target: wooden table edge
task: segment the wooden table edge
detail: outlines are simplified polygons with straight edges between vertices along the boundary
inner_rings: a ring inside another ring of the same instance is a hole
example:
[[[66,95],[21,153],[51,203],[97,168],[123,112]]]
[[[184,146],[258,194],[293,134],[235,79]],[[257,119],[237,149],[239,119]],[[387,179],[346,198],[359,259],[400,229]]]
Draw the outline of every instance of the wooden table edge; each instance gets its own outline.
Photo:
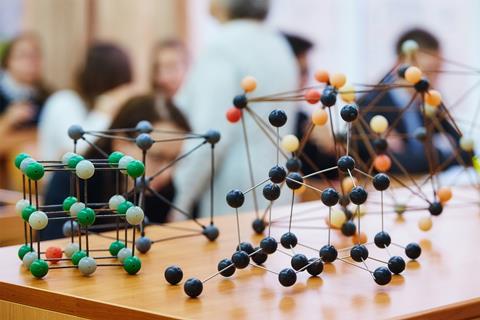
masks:
[[[477,317],[480,315],[480,297],[479,297],[455,303],[445,305],[401,316],[392,318],[392,319],[413,319],[432,320],[441,319],[458,320],[469,319]]]

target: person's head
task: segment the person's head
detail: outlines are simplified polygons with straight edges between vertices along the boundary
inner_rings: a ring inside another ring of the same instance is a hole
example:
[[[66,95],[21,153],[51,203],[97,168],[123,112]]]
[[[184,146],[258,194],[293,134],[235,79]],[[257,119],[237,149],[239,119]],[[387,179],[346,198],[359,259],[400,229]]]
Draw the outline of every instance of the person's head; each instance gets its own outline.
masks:
[[[188,53],[184,44],[180,41],[172,39],[160,42],[154,47],[152,60],[151,79],[151,86],[154,91],[160,93],[169,100],[173,97],[180,87],[184,79],[188,66]]]
[[[77,75],[76,84],[78,92],[85,101],[88,107],[92,109],[95,99],[99,96],[109,91],[132,81],[132,71],[129,57],[123,50],[114,44],[106,43],[97,43],[90,46],[87,52],[85,60]]]
[[[285,33],[284,35],[286,38],[297,60],[299,66],[300,74],[300,86],[305,87],[308,81],[309,69],[308,54],[313,47],[313,43],[307,39],[299,36]]]
[[[270,0],[211,0],[210,5],[210,11],[213,17],[222,23],[232,20],[239,19],[250,19],[254,20],[263,21],[267,16],[269,11],[270,5]]]
[[[42,75],[42,55],[40,42],[37,36],[31,33],[26,33],[16,37],[6,46],[1,62],[1,67],[5,70],[19,83],[27,85],[35,85],[40,84]]]

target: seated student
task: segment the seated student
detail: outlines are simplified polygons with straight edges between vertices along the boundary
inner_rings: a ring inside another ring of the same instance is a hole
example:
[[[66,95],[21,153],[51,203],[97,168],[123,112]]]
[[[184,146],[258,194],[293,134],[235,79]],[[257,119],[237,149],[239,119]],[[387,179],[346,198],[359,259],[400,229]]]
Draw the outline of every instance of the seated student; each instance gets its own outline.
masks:
[[[364,110],[368,107],[368,112],[364,113],[364,118],[367,124],[374,115],[383,115],[394,128],[387,139],[389,150],[395,159],[400,163],[401,167],[392,161],[392,172],[403,172],[402,167],[409,173],[429,173],[429,160],[426,155],[423,143],[414,136],[424,125],[424,118],[421,109],[419,99],[407,111],[402,113],[403,108],[407,107],[415,92],[414,88],[396,88],[388,91],[377,91],[367,94],[359,99],[359,107]],[[412,29],[401,35],[396,43],[396,50],[399,65],[406,63],[406,57],[402,52],[402,44],[408,40],[414,40],[418,45],[420,50],[416,55],[414,60],[417,65],[426,72],[430,71],[441,70],[442,66],[440,44],[437,38],[427,31],[420,29]],[[435,134],[432,140],[434,148],[433,157],[438,165],[449,160],[449,165],[455,164],[457,159],[453,157],[454,148],[447,140],[440,140],[439,129],[435,128]],[[458,145],[460,136],[446,117],[438,118],[443,130],[454,145]],[[389,84],[395,82],[409,84],[404,80],[393,73],[389,73],[380,83]],[[363,161],[369,161],[372,157],[364,143],[359,140],[358,149]],[[437,72],[428,73],[430,87],[436,88]],[[467,153],[462,153],[462,162],[470,163]],[[355,131],[355,135],[359,135],[359,131]]]
[[[174,106],[170,104],[165,104],[160,100],[151,95],[134,97],[124,104],[113,121],[109,129],[133,128],[142,120],[149,121],[158,132],[150,133],[154,139],[172,138],[172,135],[164,132],[178,132],[175,137],[182,133],[190,132],[189,124],[180,111]],[[146,164],[146,177],[151,176],[166,166],[178,157],[181,151],[182,143],[178,141],[155,143],[147,153]],[[97,171],[93,177],[88,180],[87,196],[90,203],[107,202],[109,198],[118,192],[114,189],[115,181],[115,174],[111,171]],[[120,139],[111,139],[101,138],[95,144],[104,152],[108,154],[114,151],[119,151],[138,159],[142,159],[142,151],[132,142],[120,137],[136,137],[139,133],[117,133]],[[47,189],[45,197],[45,204],[60,204],[69,194],[69,175],[62,172],[57,172],[53,176]],[[167,215],[170,210],[170,204],[147,192],[145,206],[145,214],[150,222],[163,223],[167,221]],[[175,189],[172,183],[172,167],[161,174],[151,181],[149,186],[170,202],[174,199]],[[63,236],[61,232],[63,222],[57,223],[48,224],[46,231],[42,231],[42,238],[54,238]],[[105,157],[94,148],[90,148],[85,154],[86,159],[100,159]],[[109,223],[105,219],[96,222]]]

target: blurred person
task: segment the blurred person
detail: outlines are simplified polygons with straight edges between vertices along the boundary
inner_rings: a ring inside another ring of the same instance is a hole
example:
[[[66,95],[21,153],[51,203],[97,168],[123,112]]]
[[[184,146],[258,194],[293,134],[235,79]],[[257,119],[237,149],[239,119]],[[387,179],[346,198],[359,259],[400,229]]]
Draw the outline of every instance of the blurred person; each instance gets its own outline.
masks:
[[[149,121],[157,132],[150,133],[155,140],[173,137],[168,132],[188,133],[190,129],[188,122],[180,111],[174,106],[168,105],[152,95],[144,95],[131,98],[122,106],[108,129],[116,129],[133,128],[142,120]],[[168,201],[165,201],[147,192],[145,202],[145,214],[149,221],[155,223],[163,223],[167,221],[170,206],[169,202],[173,201],[175,190],[172,180],[172,167],[163,172],[150,182],[149,186]],[[154,144],[147,153],[146,164],[146,178],[153,175],[176,159],[179,155],[181,150],[181,143],[177,142],[163,142]],[[111,171],[96,171],[94,176],[88,180],[87,196],[90,203],[104,203],[113,195],[117,193],[115,186],[115,173]],[[120,133],[115,133],[120,139],[113,139],[101,138],[95,143],[106,155],[118,150],[137,159],[142,159],[142,152],[134,142],[121,139],[123,137],[134,138],[139,134],[134,132]],[[69,196],[70,174],[65,172],[55,172],[46,190],[45,199],[45,205],[62,203],[65,198]],[[47,231],[42,231],[42,237],[48,239],[62,237],[62,226],[64,221],[53,222],[52,226],[48,224]],[[86,159],[101,159],[105,156],[91,146],[85,153]],[[107,230],[109,225],[101,225],[97,225],[97,229]],[[103,220],[97,222],[108,224],[115,221],[107,221]],[[81,194],[81,202],[84,196]]]
[[[62,90],[55,93],[48,99],[40,118],[39,129],[39,139],[40,155],[42,159],[59,159],[65,152],[73,150],[73,143],[67,134],[69,126],[77,124],[88,130],[102,131],[108,128],[121,105],[136,92],[136,88],[132,85],[132,71],[129,57],[122,49],[113,44],[107,43],[95,43],[87,51],[84,63],[79,69],[76,76],[74,90]],[[77,148],[77,153],[83,154],[88,149],[88,144],[80,142]]]
[[[232,124],[227,122],[225,114],[235,96],[242,93],[240,85],[242,79],[249,75],[257,79],[258,85],[253,95],[258,96],[287,91],[298,87],[298,73],[295,59],[284,37],[278,32],[270,29],[262,23],[269,12],[269,0],[212,0],[210,8],[212,14],[220,23],[218,34],[211,39],[192,68],[176,99],[178,105],[188,118],[195,133],[204,133],[211,128],[221,131],[221,140],[215,147],[215,191],[214,210],[215,214],[225,214],[233,211],[225,202],[225,194],[233,189],[245,190],[251,187],[245,146],[241,123]],[[209,196],[210,168],[210,148],[200,148],[179,163],[174,176],[174,182],[179,191],[175,199],[175,205],[190,212],[199,200],[199,215],[204,216],[210,212]],[[256,183],[268,176],[268,172],[276,163],[276,149],[251,118],[244,113],[252,158],[253,172]],[[281,135],[294,133],[294,109],[284,107],[289,103],[275,104],[263,103],[251,106],[263,119],[267,119],[268,115],[273,108],[279,107],[285,110],[289,119],[286,125],[280,129]],[[250,210],[254,208],[251,192],[240,210]],[[292,196],[288,191],[282,191],[282,195],[277,203],[287,203]],[[268,203],[261,194],[261,190],[256,191],[261,211]],[[184,147],[184,153],[192,149],[198,142],[188,141]]]
[[[359,108],[372,108],[364,116],[367,124],[374,115],[382,115],[387,119],[389,124],[393,124],[397,118],[402,117],[387,139],[390,151],[406,171],[410,173],[429,173],[429,165],[423,142],[419,141],[415,136],[424,125],[423,114],[419,103],[412,105],[407,112],[402,113],[402,109],[407,106],[415,93],[415,88],[396,88],[388,91],[378,91],[367,94],[359,99]],[[416,65],[427,74],[430,84],[430,88],[436,88],[438,71],[442,69],[442,61],[440,57],[442,53],[440,41],[431,32],[418,28],[405,31],[398,39],[395,46],[398,65],[411,64]],[[447,118],[442,118],[440,124],[447,135],[441,135],[436,128],[433,136],[434,156],[438,165],[446,161],[450,161],[450,165],[455,164],[457,160],[453,156],[454,151],[452,144],[458,147],[459,135]],[[420,48],[411,62],[402,51],[402,45],[408,40],[414,40]],[[371,158],[364,144],[359,141],[359,151],[362,158],[366,161]],[[394,74],[390,74],[380,82],[386,84],[392,84],[398,77]],[[402,172],[400,167],[392,161],[392,172]],[[463,161],[470,163],[467,153],[462,153]],[[398,78],[397,83],[411,85],[402,78]]]

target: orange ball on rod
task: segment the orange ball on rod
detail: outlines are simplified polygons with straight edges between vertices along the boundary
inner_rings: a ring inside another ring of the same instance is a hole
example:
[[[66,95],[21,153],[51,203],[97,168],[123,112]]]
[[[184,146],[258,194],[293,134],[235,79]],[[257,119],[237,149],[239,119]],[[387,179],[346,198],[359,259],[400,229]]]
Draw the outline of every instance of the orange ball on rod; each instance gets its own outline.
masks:
[[[383,154],[381,155],[377,155],[374,160],[373,164],[375,169],[380,172],[385,172],[389,170],[390,170],[392,162],[389,156]]]
[[[321,83],[328,83],[329,81],[329,73],[325,70],[319,70],[317,71],[316,71],[314,76],[317,81]]]
[[[251,92],[255,90],[257,86],[257,82],[255,78],[251,76],[247,76],[242,79],[241,84],[240,84],[242,88],[246,93]]]
[[[422,76],[422,72],[418,67],[412,66],[411,65],[405,72],[405,79],[409,82],[413,84],[415,84],[420,81]]]

